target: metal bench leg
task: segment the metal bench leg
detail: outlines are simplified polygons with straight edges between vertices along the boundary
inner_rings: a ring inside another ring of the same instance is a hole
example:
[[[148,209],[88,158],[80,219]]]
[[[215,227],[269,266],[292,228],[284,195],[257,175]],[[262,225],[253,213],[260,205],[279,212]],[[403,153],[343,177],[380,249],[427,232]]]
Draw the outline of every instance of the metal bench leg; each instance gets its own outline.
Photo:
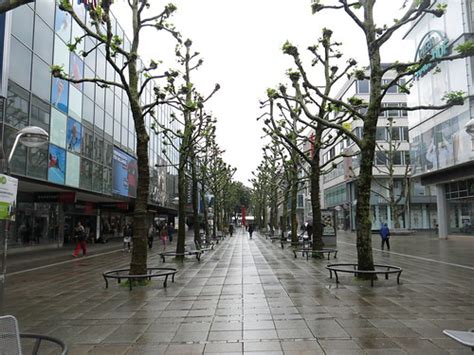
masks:
[[[108,281],[106,276],[102,276],[104,277],[104,279],[106,286],[106,290],[108,287]]]
[[[40,347],[41,341],[43,339],[38,338],[35,342],[32,352],[32,355],[37,355]]]
[[[165,275],[165,279],[163,285],[164,289],[165,288],[167,287],[167,283],[168,275]]]
[[[117,281],[119,285],[121,282],[121,278],[118,278]]]
[[[328,270],[330,271],[330,279],[332,279],[332,270]]]
[[[297,254],[296,250],[293,250],[294,254],[294,258],[296,259],[297,258]]]
[[[331,252],[328,252],[328,262],[330,260],[330,256]]]
[[[200,253],[196,253],[196,257],[199,262],[200,262],[200,257],[201,257]]]
[[[165,257],[166,256],[162,255],[161,254],[162,262],[165,263]]]
[[[400,271],[397,276],[397,284],[400,284],[400,282],[399,279],[400,281],[401,272],[402,271]]]
[[[337,271],[334,270],[334,272],[336,279],[336,284],[338,284],[339,283]]]
[[[132,289],[132,279],[129,278],[128,280],[129,282],[129,291],[133,290]]]
[[[306,251],[306,260],[309,260],[309,253],[310,252]]]
[[[338,258],[337,257],[337,250],[334,254],[334,259]]]
[[[385,273],[385,279],[388,280],[389,278],[389,274],[387,273]]]
[[[175,280],[175,274],[172,274],[172,281],[174,284]]]

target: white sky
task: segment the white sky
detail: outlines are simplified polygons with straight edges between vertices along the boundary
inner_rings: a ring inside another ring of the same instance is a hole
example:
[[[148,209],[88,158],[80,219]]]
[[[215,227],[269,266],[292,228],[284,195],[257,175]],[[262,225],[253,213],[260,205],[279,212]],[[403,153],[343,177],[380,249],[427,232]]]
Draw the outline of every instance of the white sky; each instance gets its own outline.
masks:
[[[310,0],[177,0],[173,2],[179,8],[172,20],[183,36],[193,41],[193,49],[201,53],[204,63],[193,79],[199,92],[205,95],[210,92],[216,83],[221,84],[221,89],[208,103],[206,109],[212,112],[218,120],[217,129],[218,144],[225,150],[224,158],[226,162],[237,168],[235,178],[247,185],[252,172],[256,169],[262,158],[261,148],[263,146],[261,124],[255,120],[263,112],[259,108],[259,100],[265,99],[266,89],[285,81],[285,71],[293,66],[290,57],[283,55],[281,51],[282,44],[287,40],[299,46],[301,54],[310,45],[314,44],[319,36],[323,27],[331,28],[335,33],[335,38],[345,44],[340,48],[346,56],[356,58],[362,66],[367,64],[362,34],[341,11],[329,11],[311,15]],[[174,44],[162,36],[156,37],[153,32],[145,32],[142,41],[141,54],[145,62],[151,58],[166,60],[165,65],[177,67],[172,61]],[[382,60],[386,62],[397,59],[408,60],[414,57],[413,46],[405,41],[395,40]],[[381,17],[390,24],[403,2],[402,0],[379,0]],[[126,29],[130,13],[124,0],[118,0],[112,9]],[[149,12],[151,14],[161,10],[168,1],[150,0],[152,7]]]

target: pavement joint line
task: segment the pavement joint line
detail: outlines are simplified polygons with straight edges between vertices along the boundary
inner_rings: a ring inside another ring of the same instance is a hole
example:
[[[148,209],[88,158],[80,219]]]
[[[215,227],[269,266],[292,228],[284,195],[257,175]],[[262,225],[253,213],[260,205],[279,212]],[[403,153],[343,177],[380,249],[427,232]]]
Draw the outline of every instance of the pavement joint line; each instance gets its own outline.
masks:
[[[405,257],[420,260],[437,263],[466,269],[470,270],[474,270],[474,267],[467,266],[463,265],[440,261],[439,261],[432,259],[421,257],[390,251],[389,254]],[[339,243],[354,246],[356,246],[356,244],[339,241],[337,242]],[[371,248],[374,250],[380,252],[384,252],[386,251],[379,249],[375,248]]]
[[[41,266],[24,270],[14,272],[5,274],[8,276],[13,276],[25,273],[39,270],[51,267],[65,264],[80,261],[91,259],[97,257],[106,255],[119,252],[122,250],[120,249],[116,250],[115,250],[103,253],[91,255],[90,256],[82,257],[55,263]]]

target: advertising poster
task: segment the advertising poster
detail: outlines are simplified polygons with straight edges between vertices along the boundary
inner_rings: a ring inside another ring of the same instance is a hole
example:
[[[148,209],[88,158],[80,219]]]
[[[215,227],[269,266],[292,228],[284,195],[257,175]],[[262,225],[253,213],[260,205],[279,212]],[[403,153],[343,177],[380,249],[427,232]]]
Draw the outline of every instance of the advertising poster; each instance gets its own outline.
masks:
[[[114,148],[113,159],[113,168],[112,177],[113,187],[112,192],[119,195],[123,196],[132,197],[136,197],[137,182],[138,174],[137,162],[135,158],[116,148]]]
[[[67,43],[69,43],[71,34],[71,16],[66,12],[62,11],[58,8],[56,9],[55,28],[55,32]]]
[[[9,219],[10,220],[15,220],[14,215],[15,217],[16,198],[17,196],[18,180],[12,177],[0,173],[0,219],[3,220]]]
[[[65,150],[54,145],[50,144],[49,148],[48,165],[48,181],[59,184],[64,184],[65,182],[66,154]]]
[[[75,120],[71,118],[68,118],[67,123],[66,141],[67,143],[67,150],[70,151],[78,153],[82,152],[81,151],[81,146],[82,128],[80,123]]]
[[[68,102],[69,84],[65,81],[58,78],[53,78],[53,81],[51,97],[51,104],[58,109],[65,113],[69,112],[68,111]]]

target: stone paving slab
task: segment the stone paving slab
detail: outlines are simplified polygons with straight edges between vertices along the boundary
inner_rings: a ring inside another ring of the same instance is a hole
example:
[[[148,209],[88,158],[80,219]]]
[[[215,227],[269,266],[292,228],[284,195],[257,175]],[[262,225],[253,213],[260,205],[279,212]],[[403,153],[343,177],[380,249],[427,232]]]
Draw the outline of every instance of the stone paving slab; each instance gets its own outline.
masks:
[[[474,239],[462,238],[443,242],[430,236],[392,237],[392,252],[378,251],[378,239],[374,238],[374,262],[398,265],[404,269],[399,286],[394,277],[387,281],[382,277],[370,288],[370,282],[356,280],[349,274],[340,276],[341,283],[337,286],[324,267],[328,259],[294,259],[292,252],[256,235],[251,241],[240,230],[235,236],[220,243],[214,251],[206,252],[200,263],[191,258],[177,264],[171,257],[165,265],[179,268],[175,283],[164,289],[160,281],[153,282],[147,287],[136,287],[130,292],[127,288],[113,283],[106,289],[101,275],[103,271],[128,265],[130,255],[126,253],[113,253],[89,259],[79,259],[59,265],[13,275],[7,278],[7,312],[18,317],[21,330],[53,335],[63,339],[71,348],[71,354],[358,354],[471,354],[472,352],[444,336],[441,331],[446,328],[467,329],[474,326]],[[355,235],[342,233],[338,242],[338,262],[352,262],[356,260]],[[162,265],[156,248],[149,257],[150,266]]]

